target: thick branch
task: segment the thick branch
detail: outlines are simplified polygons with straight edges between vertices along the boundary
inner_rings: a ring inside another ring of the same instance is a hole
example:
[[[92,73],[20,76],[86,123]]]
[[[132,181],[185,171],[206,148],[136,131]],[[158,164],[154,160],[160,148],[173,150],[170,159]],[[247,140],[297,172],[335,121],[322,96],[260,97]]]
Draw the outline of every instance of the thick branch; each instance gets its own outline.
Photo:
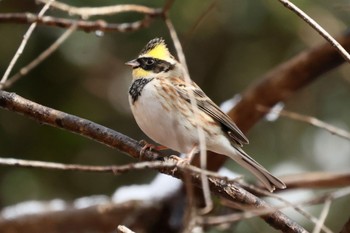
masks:
[[[257,106],[261,105],[267,107],[272,107],[279,102],[287,100],[292,95],[300,89],[306,86],[325,73],[344,63],[344,60],[334,47],[333,47],[327,43],[306,51],[300,53],[289,60],[281,64],[260,78],[258,78],[255,84],[249,86],[242,94],[242,99],[229,114],[240,127],[243,131],[247,131],[258,121],[266,114],[257,110]],[[350,35],[348,34],[338,38],[338,42],[347,50],[350,50]]]
[[[348,220],[344,225],[341,231],[339,232],[342,233],[350,233],[350,217]]]
[[[154,204],[154,205],[145,204],[140,202],[128,202],[121,204],[113,204],[113,203],[101,205],[80,209],[75,209],[73,208],[62,211],[56,211],[46,212],[42,214],[34,214],[8,220],[0,219],[0,228],[2,233],[24,232],[28,233],[49,232],[66,232],[85,233],[87,228],[91,232],[115,232],[118,223],[122,223],[126,224],[133,229],[146,230],[152,231],[152,226],[157,223],[157,219],[162,218],[162,206]],[[143,215],[143,218],[138,217]]]
[[[229,112],[229,116],[233,119],[243,132],[248,132],[266,113],[257,110],[257,106],[264,106],[270,108],[281,101],[285,101],[299,90],[311,83],[325,73],[335,68],[344,63],[342,56],[338,53],[336,49],[327,43],[300,53],[289,60],[281,64],[261,77],[257,79],[256,83],[251,85],[243,92],[241,101]],[[216,170],[221,167],[227,157],[220,157],[213,155],[208,155],[210,169]],[[350,51],[350,34],[344,35],[336,39],[346,50]]]
[[[0,107],[24,115],[41,123],[49,125],[73,132],[119,150],[138,159],[142,146],[134,140],[120,133],[82,118],[75,116],[53,109],[44,106],[23,98],[16,94],[4,91],[0,91]],[[209,178],[212,192],[220,196],[228,199],[254,208],[265,209],[272,209],[267,203],[241,188],[240,187],[226,182],[221,179]],[[303,228],[278,211],[262,216],[264,220],[272,226],[285,232],[306,232]],[[178,169],[171,169],[164,168],[159,171],[161,172],[184,180],[184,174]],[[142,159],[151,159],[158,158],[159,154],[148,151],[142,157]],[[196,186],[201,187],[201,182],[200,175],[192,175],[193,182]]]
[[[115,148],[135,158],[138,158],[141,150],[142,149],[138,142],[120,133],[108,128],[85,119],[72,115],[50,108],[44,106],[23,98],[17,94],[4,91],[0,91],[0,107],[26,116],[40,123],[67,130],[74,133],[81,135],[113,148]],[[150,153],[147,150],[144,157],[150,160],[156,159],[153,157],[156,153]]]

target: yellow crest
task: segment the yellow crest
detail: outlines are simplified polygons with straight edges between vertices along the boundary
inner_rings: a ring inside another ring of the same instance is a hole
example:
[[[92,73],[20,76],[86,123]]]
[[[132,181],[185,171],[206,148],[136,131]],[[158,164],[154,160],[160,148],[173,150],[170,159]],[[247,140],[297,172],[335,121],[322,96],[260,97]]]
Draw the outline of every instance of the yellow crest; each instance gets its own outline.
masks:
[[[159,59],[163,59],[163,60],[171,56],[169,51],[163,39],[161,38],[156,38],[154,39],[153,39],[149,42],[148,43],[142,51],[141,50],[140,56],[147,56]]]

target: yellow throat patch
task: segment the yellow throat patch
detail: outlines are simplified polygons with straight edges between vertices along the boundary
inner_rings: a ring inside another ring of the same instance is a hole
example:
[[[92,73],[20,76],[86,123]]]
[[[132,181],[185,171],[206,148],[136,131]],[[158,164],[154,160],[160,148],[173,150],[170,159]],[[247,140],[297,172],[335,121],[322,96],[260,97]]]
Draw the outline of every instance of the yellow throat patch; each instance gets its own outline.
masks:
[[[137,79],[138,78],[143,78],[148,76],[152,73],[151,72],[143,69],[139,67],[134,69],[133,68],[132,74],[133,72],[133,77]]]

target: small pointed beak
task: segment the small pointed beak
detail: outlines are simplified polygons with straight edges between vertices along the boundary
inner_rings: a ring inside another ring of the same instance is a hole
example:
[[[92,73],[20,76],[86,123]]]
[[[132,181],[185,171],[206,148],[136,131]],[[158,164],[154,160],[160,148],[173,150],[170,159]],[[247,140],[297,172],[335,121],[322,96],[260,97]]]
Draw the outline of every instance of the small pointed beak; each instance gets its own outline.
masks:
[[[129,61],[125,63],[125,64],[134,68],[135,67],[137,67],[141,64],[135,59],[130,61]]]

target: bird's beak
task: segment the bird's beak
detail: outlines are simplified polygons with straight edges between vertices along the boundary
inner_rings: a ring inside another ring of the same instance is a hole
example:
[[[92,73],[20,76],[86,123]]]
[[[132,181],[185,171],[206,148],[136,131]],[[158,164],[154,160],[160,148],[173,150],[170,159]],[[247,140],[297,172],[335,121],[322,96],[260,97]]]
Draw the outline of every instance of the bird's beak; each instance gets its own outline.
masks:
[[[135,67],[137,67],[141,64],[135,59],[130,61],[129,61],[125,63],[125,64],[134,68]]]

